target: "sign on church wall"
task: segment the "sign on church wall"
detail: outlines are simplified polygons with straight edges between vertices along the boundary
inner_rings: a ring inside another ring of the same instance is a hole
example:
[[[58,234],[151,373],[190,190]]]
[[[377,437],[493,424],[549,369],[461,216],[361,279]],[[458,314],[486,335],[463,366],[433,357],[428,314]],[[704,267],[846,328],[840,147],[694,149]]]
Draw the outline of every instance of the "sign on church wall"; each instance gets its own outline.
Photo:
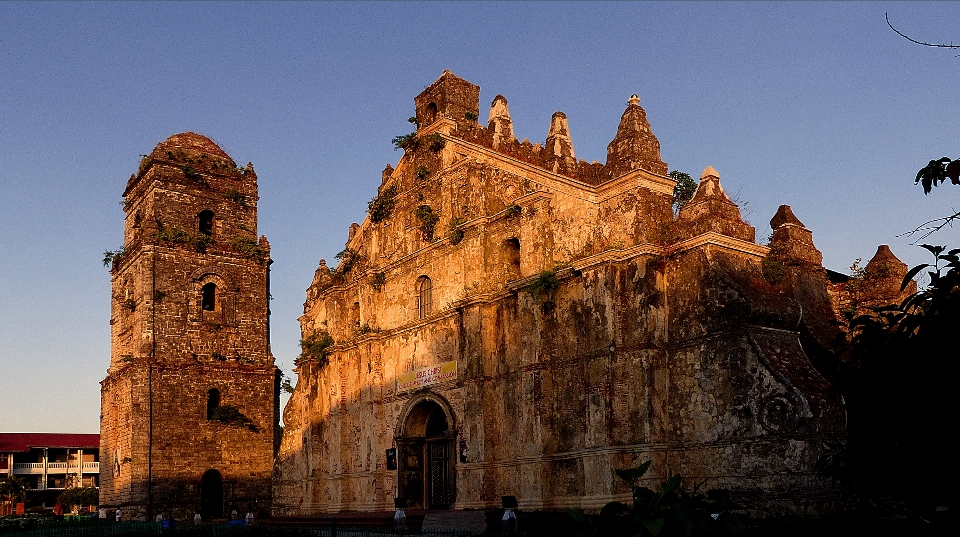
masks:
[[[436,365],[418,369],[400,374],[397,379],[398,391],[404,391],[423,387],[449,380],[457,379],[457,361],[451,361]]]

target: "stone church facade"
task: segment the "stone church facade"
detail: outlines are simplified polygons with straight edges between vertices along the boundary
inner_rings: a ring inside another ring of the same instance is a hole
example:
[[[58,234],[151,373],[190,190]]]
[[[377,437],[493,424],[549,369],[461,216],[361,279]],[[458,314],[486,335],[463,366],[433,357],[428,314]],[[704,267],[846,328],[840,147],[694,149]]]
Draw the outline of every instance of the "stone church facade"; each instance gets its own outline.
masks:
[[[832,487],[812,470],[826,440],[842,436],[846,420],[839,400],[815,365],[825,363],[839,331],[834,297],[811,233],[786,205],[773,217],[771,243],[763,247],[721,186],[719,173],[707,166],[693,199],[674,216],[672,206],[673,182],[638,97],[630,98],[604,163],[577,160],[565,114],[553,114],[544,146],[515,139],[507,101],[499,95],[492,102],[486,127],[479,124],[479,87],[447,71],[415,99],[417,133],[396,140],[405,152],[395,169],[388,164],[368,218],[352,227],[338,267],[331,269],[322,260],[308,291],[300,326],[308,348],[297,364],[298,383],[283,413],[285,427],[274,470],[273,514],[295,515],[352,510],[389,510],[399,496],[412,508],[465,509],[499,507],[502,495],[516,495],[521,509],[597,508],[630,495],[613,471],[652,459],[651,486],[672,470],[711,489],[728,489],[733,497],[774,510],[804,510],[832,501]],[[104,459],[114,448],[104,443]]]
[[[100,450],[101,456],[100,502],[103,507],[122,510],[129,519],[151,518],[158,512],[186,520],[196,513],[216,519],[233,509],[267,512],[270,504],[272,471],[279,420],[279,375],[269,348],[268,272],[270,249],[266,237],[257,238],[257,177],[251,165],[240,167],[210,139],[191,132],[170,136],[143,159],[138,172],[131,177],[124,192],[125,229],[123,250],[112,255],[111,362],[102,386]]]

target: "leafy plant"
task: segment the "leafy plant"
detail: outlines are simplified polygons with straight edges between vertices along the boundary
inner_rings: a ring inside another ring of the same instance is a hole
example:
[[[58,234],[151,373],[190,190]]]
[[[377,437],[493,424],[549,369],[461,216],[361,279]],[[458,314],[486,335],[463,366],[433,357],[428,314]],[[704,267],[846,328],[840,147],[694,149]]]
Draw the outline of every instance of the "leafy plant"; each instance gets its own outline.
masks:
[[[419,122],[416,116],[410,116],[407,121],[415,126],[415,127],[419,129]]]
[[[505,210],[504,217],[508,219],[511,219],[522,214],[522,207],[514,203]]]
[[[294,388],[289,378],[285,378],[282,383],[281,385],[281,389],[285,392],[291,394],[294,392]]]
[[[360,325],[358,321],[357,331],[357,335],[363,335],[369,333],[381,333],[381,328],[372,326],[367,323]]]
[[[226,356],[218,352],[214,352],[210,355],[213,360],[222,361],[226,361]]]
[[[190,166],[182,166],[181,169],[183,172],[185,177],[195,182],[200,183],[205,182],[202,176],[197,170]]]
[[[18,501],[25,501],[26,497],[27,485],[25,481],[21,478],[16,476],[8,476],[0,481],[0,494],[5,500],[13,502]]]
[[[91,506],[95,506],[99,504],[99,490],[95,487],[77,487],[67,489],[57,497],[57,501],[70,510],[75,506],[80,507]]]
[[[432,242],[436,225],[439,221],[439,214],[435,213],[429,205],[421,205],[415,212],[415,216],[419,223],[419,228],[422,234],[423,240]]]
[[[237,237],[228,242],[229,247],[247,258],[253,260],[259,264],[263,264],[268,256],[267,250],[259,247],[259,243],[255,240],[249,237]]]
[[[360,254],[356,251],[349,248],[345,248],[334,257],[339,260],[339,263],[334,272],[342,276],[349,272],[360,259]]]
[[[553,303],[554,301],[556,292],[559,288],[559,279],[557,278],[555,270],[544,270],[528,285],[527,290],[537,303]]]
[[[145,155],[141,154],[141,159],[139,163],[138,169],[137,176],[141,176],[149,167],[151,160],[149,155]]]
[[[470,121],[474,121],[478,120],[479,116],[478,114],[474,113],[468,111],[467,113],[466,111],[464,116],[465,118],[466,119]]]
[[[435,132],[431,134],[424,137],[424,141],[429,143],[428,149],[433,152],[438,152],[442,150],[445,146],[445,141],[439,132]]]
[[[376,272],[373,276],[371,280],[371,286],[378,292],[382,290],[386,282],[386,278],[385,273],[381,272]]]
[[[246,200],[246,196],[241,193],[237,190],[233,189],[228,189],[224,194],[226,198],[232,201],[241,207],[247,207]]]
[[[598,516],[590,517],[579,511],[567,511],[580,525],[580,534],[587,536],[620,537],[651,536],[655,537],[733,535],[742,533],[744,526],[744,517],[734,512],[742,509],[739,505],[724,499],[710,499],[707,494],[700,491],[700,485],[695,485],[691,492],[683,491],[681,474],[673,474],[655,491],[637,484],[652,464],[648,461],[632,469],[616,470],[616,475],[631,487],[632,505],[628,506],[620,502],[611,502],[605,505]]]
[[[329,351],[328,348],[335,344],[334,340],[326,330],[320,330],[301,340],[300,344],[302,351],[300,355],[295,361],[295,365],[300,366],[304,361],[311,360],[316,360],[318,364],[321,368],[327,364]]]
[[[690,175],[684,172],[673,170],[668,174],[676,183],[673,194],[673,206],[675,212],[679,212],[682,208],[693,196],[697,188],[697,184]]]
[[[124,307],[133,313],[136,309],[136,305],[137,305],[135,300],[131,298],[127,298],[123,303],[123,307]]]
[[[250,418],[245,415],[238,409],[234,406],[230,405],[219,405],[213,411],[210,418],[213,421],[217,421],[227,425],[242,427],[246,427],[254,432],[258,432],[259,429],[255,426]]]
[[[786,276],[786,267],[778,257],[783,254],[775,245],[761,261],[761,273],[765,280],[772,285],[778,285]]]
[[[368,202],[368,212],[372,223],[378,223],[384,221],[390,217],[395,206],[398,190],[396,185],[390,185]]]
[[[120,263],[124,256],[126,252],[122,245],[120,248],[114,251],[108,250],[104,252],[103,262],[103,266],[109,266],[114,267]]]
[[[430,172],[426,166],[422,165],[417,168],[416,175],[419,180],[425,180],[430,174]]]
[[[464,239],[464,232],[462,228],[464,221],[461,217],[453,217],[450,222],[448,232],[448,238],[453,245],[459,244]]]
[[[164,226],[160,223],[159,229],[155,234],[155,238],[160,241],[180,245],[186,245],[191,246],[199,253],[205,253],[208,245],[214,242],[210,235],[203,233],[193,233],[183,230]]]
[[[419,146],[419,140],[415,132],[404,135],[400,135],[393,138],[392,142],[395,147],[395,150],[402,149],[405,151],[415,151]]]

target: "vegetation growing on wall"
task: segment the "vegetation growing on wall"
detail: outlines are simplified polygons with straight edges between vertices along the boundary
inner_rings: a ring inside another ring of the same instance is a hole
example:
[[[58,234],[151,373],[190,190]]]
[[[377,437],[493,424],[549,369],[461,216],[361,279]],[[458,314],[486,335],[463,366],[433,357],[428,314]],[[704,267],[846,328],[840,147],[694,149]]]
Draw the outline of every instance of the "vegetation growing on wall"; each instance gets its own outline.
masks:
[[[522,214],[522,206],[514,204],[506,208],[504,215],[505,218],[510,219],[518,216]]]
[[[326,330],[320,330],[301,340],[300,344],[302,351],[300,355],[295,361],[295,365],[299,366],[304,362],[308,360],[315,360],[321,369],[327,364],[329,351],[328,348],[336,343]]]
[[[560,284],[555,270],[544,270],[528,286],[527,290],[536,302],[540,303],[544,313],[550,314],[555,307],[555,296]]]
[[[246,201],[246,196],[241,193],[235,189],[228,189],[224,194],[225,197],[240,206],[245,208],[247,206]]]
[[[237,237],[227,242],[231,249],[249,259],[252,259],[259,264],[263,264],[266,260],[268,256],[267,250],[259,247],[259,243],[255,240],[249,237]]]
[[[165,227],[158,221],[159,230],[155,234],[155,238],[162,242],[178,245],[185,245],[193,247],[199,253],[205,253],[208,245],[214,242],[210,235],[203,233],[193,233],[180,229],[169,227]]]
[[[434,212],[429,205],[421,205],[415,212],[415,216],[418,221],[423,240],[428,242],[433,240],[436,225],[439,221],[439,214]]]
[[[464,233],[462,226],[465,221],[459,217],[453,217],[450,222],[448,232],[448,237],[453,246],[458,244],[464,239]]]
[[[396,185],[390,185],[368,202],[368,212],[372,223],[378,223],[388,219],[391,215],[395,206],[398,190]]]
[[[381,272],[376,272],[373,276],[371,280],[371,286],[378,292],[382,290],[386,282],[386,278],[385,273]]]
[[[338,266],[335,268],[334,273],[336,275],[342,276],[348,273],[360,259],[360,253],[350,248],[346,248],[334,256],[339,260]]]
[[[106,266],[111,266],[111,269],[115,267],[120,263],[124,256],[126,252],[123,246],[118,249],[113,251],[109,250],[106,250],[103,255],[103,264],[106,268]]]
[[[673,170],[668,174],[676,183],[673,194],[673,205],[675,213],[679,212],[682,208],[693,196],[698,185],[689,174],[677,170]]]
[[[440,152],[445,146],[445,141],[440,133],[435,132],[420,138],[415,131],[409,134],[397,136],[393,138],[392,142],[396,149],[402,149],[406,152],[412,152],[427,144],[427,148],[432,152]]]

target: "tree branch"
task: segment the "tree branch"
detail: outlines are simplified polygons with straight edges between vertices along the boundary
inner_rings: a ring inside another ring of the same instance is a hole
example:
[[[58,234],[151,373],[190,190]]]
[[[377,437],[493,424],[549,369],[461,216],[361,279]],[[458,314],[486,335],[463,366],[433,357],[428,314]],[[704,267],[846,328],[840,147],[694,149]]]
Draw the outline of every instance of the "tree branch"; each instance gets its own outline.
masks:
[[[906,236],[910,237],[922,233],[912,244],[915,244],[947,226],[952,226],[955,221],[960,220],[960,211],[956,211],[955,213],[949,216],[934,219],[926,222],[918,226],[913,230],[898,235],[898,237]]]
[[[960,45],[936,43],[931,43],[919,41],[904,34],[890,24],[888,13],[885,13],[885,18],[888,25],[893,31],[902,37],[913,43],[925,46],[941,48],[960,49]],[[909,234],[914,232],[910,232]]]

